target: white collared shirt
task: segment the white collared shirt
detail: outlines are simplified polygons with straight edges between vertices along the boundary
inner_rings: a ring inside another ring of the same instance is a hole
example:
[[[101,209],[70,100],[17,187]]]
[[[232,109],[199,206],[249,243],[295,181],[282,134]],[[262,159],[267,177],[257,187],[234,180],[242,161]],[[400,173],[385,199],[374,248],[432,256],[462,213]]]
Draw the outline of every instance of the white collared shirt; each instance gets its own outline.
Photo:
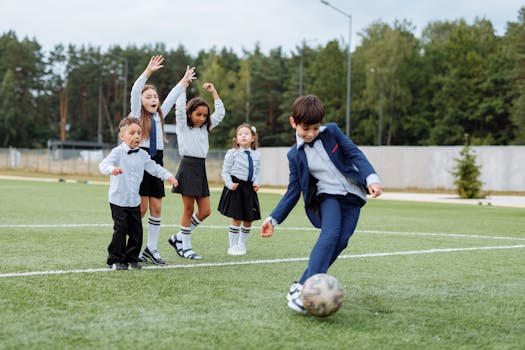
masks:
[[[110,175],[110,184],[108,198],[110,203],[123,207],[135,207],[140,205],[140,200],[139,189],[143,178],[144,170],[152,175],[164,180],[174,175],[151,159],[149,154],[145,150],[141,149],[135,153],[128,154],[130,148],[126,143],[121,143],[120,145],[112,149],[110,153],[100,162],[99,167],[100,172],[105,175]],[[117,167],[121,168],[124,173],[117,175],[112,175],[113,170]]]
[[[343,175],[336,167],[331,160],[322,143],[321,139],[316,140],[312,147],[306,144],[303,139],[296,134],[297,148],[303,147],[306,155],[308,165],[309,173],[318,180],[317,187],[317,194],[324,193],[338,195],[345,195],[349,193],[356,195],[366,201],[367,199],[367,193],[365,189],[352,179]],[[374,179],[372,175],[378,175],[372,174],[367,178],[367,184]],[[327,128],[323,125],[320,129],[320,134]]]
[[[231,188],[233,182],[230,176],[234,176],[243,181],[253,181],[254,184],[259,184],[260,180],[261,156],[260,152],[251,148],[246,150],[241,147],[237,148],[233,148],[227,151],[224,160],[221,175],[227,188]],[[253,175],[252,179],[248,179],[248,158],[245,151],[249,151],[253,161]]]
[[[179,153],[182,156],[187,156],[199,158],[206,158],[209,149],[208,132],[207,128],[204,124],[202,127],[191,127],[187,125],[186,102],[186,94],[184,91],[178,98],[176,102],[176,131],[178,143]],[[210,130],[216,127],[223,119],[225,115],[225,109],[222,100],[218,99],[214,101],[214,112],[210,115],[211,123]]]
[[[130,115],[140,119],[142,106],[142,90],[148,79],[142,75],[135,81],[131,91],[131,111]],[[172,88],[167,96],[162,103],[161,108],[162,113],[165,119],[177,100],[177,99],[183,92],[183,85],[179,83]],[[155,124],[156,130],[156,150],[164,150],[164,136],[162,130],[161,117],[157,112],[152,115],[152,120]],[[150,148],[150,139],[142,139],[142,140],[139,146],[141,147]]]

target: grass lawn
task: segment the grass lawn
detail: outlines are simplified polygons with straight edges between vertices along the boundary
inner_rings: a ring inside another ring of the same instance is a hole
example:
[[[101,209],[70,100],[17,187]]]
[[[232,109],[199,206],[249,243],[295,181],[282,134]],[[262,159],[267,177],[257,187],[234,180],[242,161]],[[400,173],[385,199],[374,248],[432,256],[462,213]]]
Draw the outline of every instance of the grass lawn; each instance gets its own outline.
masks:
[[[270,239],[261,239],[258,221],[248,242],[248,255],[240,257],[226,255],[228,219],[215,211],[220,193],[213,192],[211,198],[213,213],[192,235],[193,247],[205,259],[197,262],[181,259],[167,243],[169,235],[177,232],[181,209],[180,196],[168,193],[164,200],[159,250],[168,263],[166,267],[127,271],[109,271],[105,268],[106,250],[112,234],[112,223],[107,197],[107,185],[77,183],[0,180],[0,233],[2,260],[0,267],[0,349],[342,349],[524,349],[525,340],[525,209],[514,208],[372,200],[364,207],[358,227],[345,253],[329,270],[345,286],[345,301],[337,314],[323,319],[296,314],[286,306],[286,294],[290,285],[303,273],[311,247],[319,234],[307,221],[300,203]],[[262,216],[268,215],[280,198],[278,194],[260,193]]]

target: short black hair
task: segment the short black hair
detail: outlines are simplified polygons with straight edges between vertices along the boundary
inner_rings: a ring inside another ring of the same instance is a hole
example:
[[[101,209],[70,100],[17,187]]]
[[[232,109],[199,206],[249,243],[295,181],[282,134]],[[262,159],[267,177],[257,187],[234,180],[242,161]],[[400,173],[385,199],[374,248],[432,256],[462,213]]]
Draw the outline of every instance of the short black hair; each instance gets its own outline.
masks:
[[[292,116],[296,124],[300,124],[311,125],[315,124],[322,123],[325,112],[324,108],[320,100],[314,95],[305,95],[297,98],[294,102],[292,106]]]

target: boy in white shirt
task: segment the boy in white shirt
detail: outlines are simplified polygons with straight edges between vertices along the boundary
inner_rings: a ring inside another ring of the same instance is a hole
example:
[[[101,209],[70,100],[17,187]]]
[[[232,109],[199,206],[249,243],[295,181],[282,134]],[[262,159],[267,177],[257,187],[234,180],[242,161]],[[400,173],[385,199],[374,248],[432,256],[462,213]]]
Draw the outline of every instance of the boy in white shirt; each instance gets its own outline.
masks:
[[[147,152],[139,147],[142,137],[142,130],[140,120],[132,117],[127,117],[119,123],[119,137],[123,142],[118,146],[112,149],[108,156],[101,161],[99,168],[102,174],[110,175],[109,199],[114,225],[114,232],[111,242],[108,247],[107,267],[114,270],[128,270],[128,263],[131,268],[140,268],[138,258],[142,244],[143,233],[140,209],[140,201],[139,188],[145,171],[163,180],[167,180],[176,187],[178,182],[170,172],[152,160]],[[130,237],[126,243],[126,236]]]

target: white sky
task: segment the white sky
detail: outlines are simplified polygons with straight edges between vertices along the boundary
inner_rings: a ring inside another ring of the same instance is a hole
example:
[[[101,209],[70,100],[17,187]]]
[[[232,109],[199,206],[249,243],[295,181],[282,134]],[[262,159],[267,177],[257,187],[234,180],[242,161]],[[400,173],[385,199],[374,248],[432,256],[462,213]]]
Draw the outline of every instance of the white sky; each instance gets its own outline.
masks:
[[[227,47],[242,55],[242,48],[252,52],[257,41],[264,52],[281,45],[286,54],[295,49],[305,40],[310,47],[335,39],[348,42],[349,20],[342,14],[316,0],[113,0],[0,0],[0,34],[14,29],[19,40],[25,37],[34,38],[48,51],[57,43],[100,46],[104,51],[111,45],[126,46],[130,44],[141,45],[162,42],[171,50],[182,44],[192,56],[202,49]],[[329,0],[330,4],[352,15],[352,49],[361,42],[358,33],[377,20],[392,24],[396,20],[408,19],[416,28],[415,35],[420,37],[422,28],[432,21],[464,19],[471,25],[476,17],[490,19],[499,36],[505,33],[507,22],[517,22],[519,8],[525,5],[525,0],[371,0],[366,1],[342,0]]]

